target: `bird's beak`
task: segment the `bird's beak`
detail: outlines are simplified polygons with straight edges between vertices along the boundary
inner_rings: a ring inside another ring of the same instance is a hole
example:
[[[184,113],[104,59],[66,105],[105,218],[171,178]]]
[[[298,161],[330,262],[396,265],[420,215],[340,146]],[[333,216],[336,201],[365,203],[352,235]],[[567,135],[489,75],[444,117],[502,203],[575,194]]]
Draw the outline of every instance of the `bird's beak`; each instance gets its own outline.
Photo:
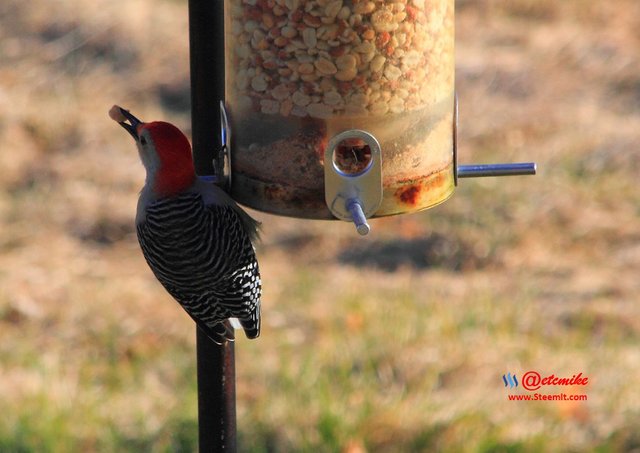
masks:
[[[118,121],[119,124],[137,141],[139,137],[138,134],[138,126],[144,123],[141,121],[128,111],[120,107],[117,107],[121,116]]]

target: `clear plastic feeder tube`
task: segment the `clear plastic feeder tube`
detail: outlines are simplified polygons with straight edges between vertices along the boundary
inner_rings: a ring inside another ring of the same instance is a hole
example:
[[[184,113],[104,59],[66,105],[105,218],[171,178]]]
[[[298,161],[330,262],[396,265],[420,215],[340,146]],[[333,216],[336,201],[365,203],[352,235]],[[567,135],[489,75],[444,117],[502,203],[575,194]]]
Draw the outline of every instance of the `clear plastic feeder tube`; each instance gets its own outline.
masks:
[[[272,213],[310,218],[332,218],[324,197],[324,152],[329,140],[338,133],[351,129],[365,130],[377,139],[382,149],[382,172],[383,200],[375,216],[388,215],[425,209],[445,200],[453,191],[454,23],[454,0],[225,0],[226,60],[226,97],[233,135],[232,148],[233,196],[243,204]],[[354,150],[353,160],[362,154]]]

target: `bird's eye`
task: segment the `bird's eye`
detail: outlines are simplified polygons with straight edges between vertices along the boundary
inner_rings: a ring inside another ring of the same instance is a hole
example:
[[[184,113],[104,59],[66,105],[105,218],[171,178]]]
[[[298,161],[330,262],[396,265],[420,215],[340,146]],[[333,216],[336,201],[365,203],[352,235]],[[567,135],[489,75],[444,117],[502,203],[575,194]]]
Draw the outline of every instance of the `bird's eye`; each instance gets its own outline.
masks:
[[[140,144],[144,146],[147,144],[147,141],[145,137],[143,136],[141,136],[139,142],[140,140]]]

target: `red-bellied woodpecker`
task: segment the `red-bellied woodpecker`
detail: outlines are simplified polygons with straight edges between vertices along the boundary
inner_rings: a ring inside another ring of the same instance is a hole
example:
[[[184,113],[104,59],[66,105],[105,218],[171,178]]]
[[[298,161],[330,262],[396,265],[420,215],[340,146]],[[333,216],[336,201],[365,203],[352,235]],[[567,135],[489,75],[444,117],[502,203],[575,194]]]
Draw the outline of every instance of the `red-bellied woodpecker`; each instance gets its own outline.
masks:
[[[261,285],[259,270],[252,241],[257,238],[259,224],[246,213],[219,187],[201,180],[196,176],[189,141],[181,131],[171,124],[161,121],[146,123],[139,120],[126,110],[114,105],[108,115],[117,122],[135,139],[141,160],[146,170],[146,181],[139,198],[136,217],[137,236],[145,259],[158,280],[213,341],[220,344],[233,338],[233,331],[227,319],[238,318],[248,338],[258,338],[260,330],[260,307]]]

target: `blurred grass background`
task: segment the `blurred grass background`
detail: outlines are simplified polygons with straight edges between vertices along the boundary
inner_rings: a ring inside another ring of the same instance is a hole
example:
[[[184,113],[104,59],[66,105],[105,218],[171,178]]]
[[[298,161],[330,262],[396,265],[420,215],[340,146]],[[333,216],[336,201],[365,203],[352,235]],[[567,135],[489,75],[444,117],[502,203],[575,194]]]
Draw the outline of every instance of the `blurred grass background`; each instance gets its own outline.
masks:
[[[373,221],[373,233],[363,240],[345,223],[301,221],[254,213],[264,224],[264,240],[258,247],[264,283],[264,326],[260,341],[236,341],[239,442],[241,451],[421,452],[638,451],[640,447],[640,278],[640,138],[640,3],[636,1],[462,0],[457,1],[457,84],[460,101],[460,158],[463,163],[537,160],[540,172],[536,178],[464,180],[450,201],[425,213]],[[0,14],[0,452],[185,452],[197,449],[194,326],[153,278],[138,250],[133,225],[135,202],[144,174],[131,140],[105,114],[113,102],[129,107],[143,119],[167,119],[189,131],[188,23],[186,2],[175,0],[2,0]],[[588,387],[568,391],[588,393],[589,402],[508,402],[501,376],[508,371],[520,375],[531,369],[567,377],[579,372],[590,378]]]

